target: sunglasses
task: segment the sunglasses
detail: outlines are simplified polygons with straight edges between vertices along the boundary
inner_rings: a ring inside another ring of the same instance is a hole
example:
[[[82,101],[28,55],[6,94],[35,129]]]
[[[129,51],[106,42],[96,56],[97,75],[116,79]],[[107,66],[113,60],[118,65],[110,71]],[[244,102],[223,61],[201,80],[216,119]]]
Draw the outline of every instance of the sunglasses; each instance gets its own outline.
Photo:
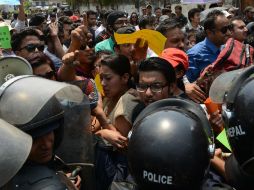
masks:
[[[33,52],[37,49],[42,52],[43,52],[43,51],[45,47],[44,45],[38,44],[28,44],[28,45],[21,48],[20,49],[20,50],[25,49],[29,52]]]
[[[228,25],[223,27],[219,30],[222,34],[226,34],[228,30],[232,30],[233,26],[232,25]]]
[[[55,73],[52,69],[52,71],[50,71],[44,74],[45,75],[39,74],[37,76],[43,77],[41,78],[52,79],[54,76],[55,78]]]

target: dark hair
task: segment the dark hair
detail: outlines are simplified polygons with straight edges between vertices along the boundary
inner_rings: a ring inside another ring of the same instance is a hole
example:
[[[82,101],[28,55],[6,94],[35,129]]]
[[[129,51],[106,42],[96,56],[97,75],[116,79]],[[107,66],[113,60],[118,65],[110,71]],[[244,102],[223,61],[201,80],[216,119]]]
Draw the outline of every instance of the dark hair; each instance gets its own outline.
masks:
[[[176,8],[174,9],[178,9],[182,11],[182,6],[178,5],[174,7]]]
[[[196,32],[196,44],[204,40],[206,36],[206,34],[204,30],[198,30],[200,31]]]
[[[200,13],[201,12],[199,8],[195,8],[191,9],[188,13],[188,19],[191,23],[191,18],[195,18],[194,17],[196,13]]]
[[[68,17],[72,16],[73,15],[73,11],[68,9],[64,10],[64,15]]]
[[[96,12],[92,10],[88,10],[87,12],[86,10],[87,18],[91,17],[89,16],[91,15],[97,15],[97,13]]]
[[[163,75],[167,81],[169,85],[172,83],[176,82],[176,78],[175,71],[172,65],[166,60],[162,58],[158,57],[151,57],[141,61],[141,62],[138,69],[137,82],[139,81],[139,74],[142,70],[143,72],[150,71],[157,71],[163,74]]]
[[[210,3],[209,9],[212,8],[218,7],[218,4],[216,3],[212,3],[211,5]]]
[[[18,13],[14,13],[13,16],[14,19],[17,19],[18,17]]]
[[[29,22],[29,26],[38,26],[42,24],[46,19],[44,14],[40,13],[33,15],[30,20]]]
[[[139,28],[141,29],[145,29],[147,24],[148,25],[154,26],[155,24],[155,17],[149,16],[145,16],[141,18],[139,22]]]
[[[176,28],[180,28],[181,30],[182,26],[181,28],[181,23],[180,23],[175,19],[168,19],[164,20],[161,24],[160,23],[156,30],[165,36],[166,36],[167,32],[170,30],[172,30]]]
[[[107,20],[108,15],[114,11],[111,10],[106,11],[103,15],[103,19]]]
[[[130,74],[131,73],[131,69],[129,60],[126,56],[122,55],[111,55],[104,57],[101,61],[101,65],[107,66],[116,74],[122,76],[126,73]]]
[[[234,17],[230,19],[230,23],[233,24],[233,21],[238,20],[244,21],[242,20],[244,19],[240,16],[234,16]]]
[[[125,17],[127,18],[125,12],[121,11],[112,11],[112,12],[108,14],[107,19],[107,23],[109,26],[113,26],[116,20],[120,18]]]
[[[132,88],[136,85],[134,85],[132,80],[131,79],[131,66],[129,60],[126,56],[119,54],[117,55],[111,55],[103,57],[103,59],[101,61],[101,65],[107,66],[116,74],[120,76],[122,76],[126,73],[130,74],[129,75],[129,78],[127,84],[128,88]]]
[[[214,30],[215,26],[215,21],[218,16],[225,16],[224,13],[219,10],[215,10],[209,13],[208,14],[205,20],[204,21],[204,29],[205,31],[209,29],[210,30]]]
[[[155,13],[157,10],[161,10],[161,8],[160,7],[156,7],[154,10]]]
[[[22,31],[18,33],[14,33],[12,36],[11,41],[12,50],[14,51],[18,51],[22,42],[23,41],[25,37],[30,36],[36,36],[40,41],[40,36],[36,30],[31,28],[26,28],[28,29],[22,30]]]
[[[73,23],[71,19],[67,16],[63,16],[61,17],[57,20],[63,24],[72,24]]]
[[[162,15],[168,15],[166,14],[171,13],[170,9],[167,8],[163,8],[162,11]]]

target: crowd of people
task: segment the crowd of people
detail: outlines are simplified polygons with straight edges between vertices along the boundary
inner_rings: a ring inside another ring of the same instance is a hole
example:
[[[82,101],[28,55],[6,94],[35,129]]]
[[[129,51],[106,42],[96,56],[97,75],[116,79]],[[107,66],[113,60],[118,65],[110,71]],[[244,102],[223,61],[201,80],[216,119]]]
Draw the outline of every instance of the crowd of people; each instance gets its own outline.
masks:
[[[33,143],[24,145],[31,151],[25,156],[21,156],[17,168],[11,170],[10,179],[0,177],[3,181],[2,189],[89,189],[103,190],[112,189],[175,189],[180,190],[191,189],[195,190],[236,189],[250,190],[254,187],[253,146],[252,112],[253,108],[252,81],[254,50],[254,7],[248,6],[242,11],[235,7],[222,7],[221,3],[210,4],[210,12],[201,7],[189,9],[187,18],[183,15],[181,5],[175,6],[174,14],[169,3],[163,8],[154,8],[149,4],[142,8],[142,13],[133,12],[129,15],[125,12],[117,10],[85,11],[74,11],[67,9],[60,12],[56,9],[51,12],[32,14],[28,20],[22,0],[18,13],[9,25],[0,17],[0,26],[8,26],[11,36],[11,49],[0,49],[0,70],[9,69],[1,66],[1,60],[15,56],[31,68],[32,75],[21,78],[2,76],[6,82],[0,91],[0,115],[2,126],[11,129],[9,125],[13,125],[32,137]],[[131,34],[144,29],[157,31],[166,38],[163,51],[158,55],[149,45],[149,41],[138,37],[135,43],[118,43],[113,34]],[[218,109],[212,112],[205,106],[205,102],[214,96],[209,96],[209,89],[222,94],[223,100],[217,104]],[[230,157],[223,152],[230,152],[215,139],[225,127],[228,131],[230,144],[233,151]],[[233,75],[238,79],[223,77],[217,83],[224,84],[225,92],[220,88],[213,90],[218,77],[243,69]],[[8,168],[8,157],[6,159],[4,168]],[[78,166],[73,171],[72,162]],[[229,87],[234,80],[238,83]],[[14,138],[12,133],[7,140]],[[232,114],[225,117],[224,112]],[[12,132],[2,132],[7,135]],[[222,102],[227,106],[221,107]],[[93,166],[90,172],[89,166]]]

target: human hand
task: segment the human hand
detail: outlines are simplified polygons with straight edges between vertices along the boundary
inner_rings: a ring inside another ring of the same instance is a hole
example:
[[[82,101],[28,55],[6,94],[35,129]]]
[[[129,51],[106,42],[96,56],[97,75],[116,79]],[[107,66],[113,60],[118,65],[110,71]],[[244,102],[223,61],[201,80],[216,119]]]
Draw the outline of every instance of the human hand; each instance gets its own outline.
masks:
[[[128,139],[120,134],[118,131],[114,131],[106,129],[105,128],[104,133],[102,137],[112,144],[114,146],[120,149],[122,149],[126,147],[127,147]]]
[[[87,44],[89,39],[89,35],[88,35],[89,33],[87,27],[84,25],[82,25],[76,28],[77,29],[72,30],[71,35],[71,45],[76,47],[75,48],[75,49],[79,49],[81,46],[86,47]]]
[[[58,36],[58,23],[56,22],[52,23],[49,24],[50,33],[51,37],[55,37]]]
[[[223,130],[223,123],[224,125],[223,120],[221,114],[219,114],[219,111],[217,111],[214,113],[209,115],[209,119],[208,117],[210,124],[211,122],[212,129],[213,127],[214,132],[219,133]]]
[[[196,83],[189,83],[185,84],[185,92],[190,99],[197,103],[203,103],[206,99],[206,98],[205,94]]]
[[[86,12],[83,12],[82,17],[83,15],[83,25],[86,27],[88,27],[87,15]]]
[[[132,54],[133,61],[138,62],[145,59],[147,55],[148,43],[145,39],[145,41],[140,38],[138,39],[137,40],[134,46],[133,56]]]
[[[80,189],[81,185],[81,178],[78,174],[75,178],[75,180],[70,179],[70,180],[74,185],[77,189]],[[66,176],[69,178],[71,178],[71,173],[67,173]]]
[[[62,59],[63,63],[63,64],[71,66],[85,65],[89,63],[91,55],[93,54],[93,49],[88,48],[84,50],[77,50],[73,52],[65,54]]]

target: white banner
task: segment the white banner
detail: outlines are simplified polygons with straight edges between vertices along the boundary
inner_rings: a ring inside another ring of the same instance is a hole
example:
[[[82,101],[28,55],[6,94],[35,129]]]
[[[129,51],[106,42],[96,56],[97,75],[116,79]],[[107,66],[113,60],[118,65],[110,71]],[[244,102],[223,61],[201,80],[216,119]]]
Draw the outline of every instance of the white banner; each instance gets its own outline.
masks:
[[[20,0],[0,0],[0,5],[20,5]]]
[[[201,4],[212,3],[216,3],[219,1],[217,0],[181,0],[182,3],[187,4]]]

